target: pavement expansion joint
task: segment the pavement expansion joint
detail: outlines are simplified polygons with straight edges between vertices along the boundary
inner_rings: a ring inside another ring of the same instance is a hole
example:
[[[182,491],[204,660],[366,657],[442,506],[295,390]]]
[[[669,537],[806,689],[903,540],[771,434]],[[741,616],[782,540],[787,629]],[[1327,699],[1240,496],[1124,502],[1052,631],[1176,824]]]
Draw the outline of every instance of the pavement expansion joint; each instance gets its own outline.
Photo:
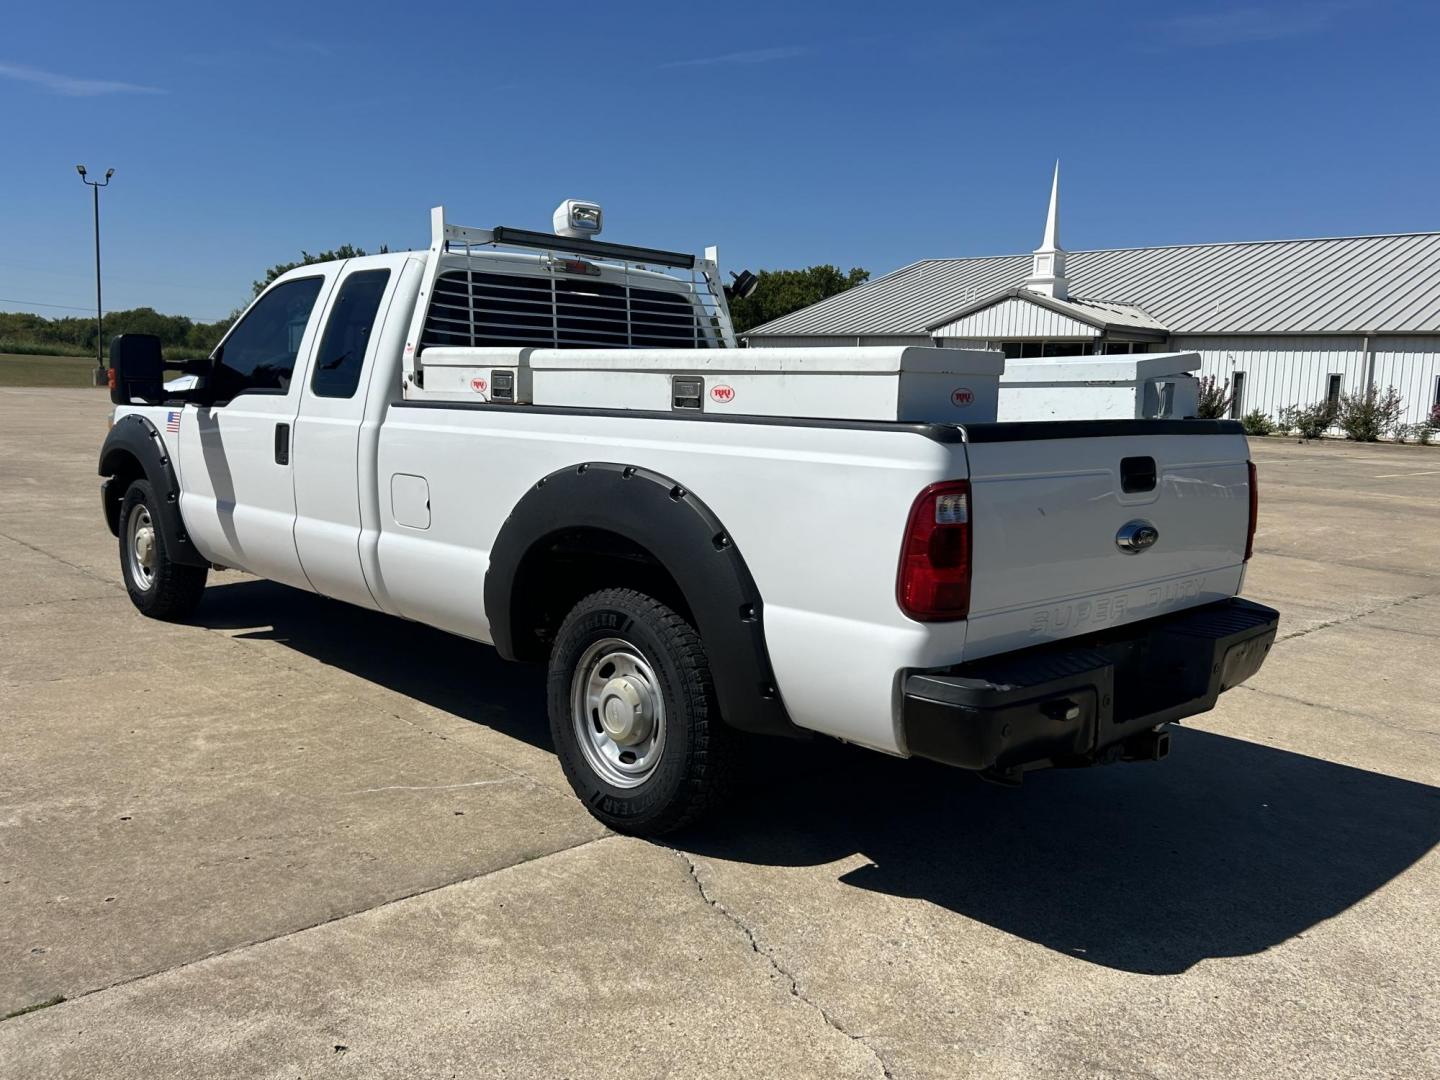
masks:
[[[0,532],[0,537],[10,541],[61,564],[91,579],[115,589],[123,590],[124,586],[112,578],[101,575],[85,567],[62,558],[54,553],[7,533]]]
[[[1,1024],[43,1009],[68,1006],[97,994],[145,981],[193,966],[295,936],[327,925],[362,916],[425,895],[483,879],[553,857],[564,855],[603,841],[618,838],[613,832],[602,835],[464,877],[417,889],[406,894],[387,899],[367,907],[339,913],[302,926],[243,942],[162,968],[116,980],[105,985],[77,992],[72,996],[62,996],[21,1009],[0,1019]]]
[[[827,1009],[804,992],[795,974],[781,964],[771,951],[762,947],[753,929],[737,915],[709,893],[699,873],[698,865],[689,854],[679,849],[671,849],[683,862],[701,900],[735,926],[743,933],[753,952],[762,957],[779,976],[786,981],[791,995],[815,1011],[829,1027],[848,1039],[861,1045],[874,1059],[886,1080],[895,1080],[894,1074],[880,1052],[868,1042],[865,1035],[853,1033],[846,1027]]]

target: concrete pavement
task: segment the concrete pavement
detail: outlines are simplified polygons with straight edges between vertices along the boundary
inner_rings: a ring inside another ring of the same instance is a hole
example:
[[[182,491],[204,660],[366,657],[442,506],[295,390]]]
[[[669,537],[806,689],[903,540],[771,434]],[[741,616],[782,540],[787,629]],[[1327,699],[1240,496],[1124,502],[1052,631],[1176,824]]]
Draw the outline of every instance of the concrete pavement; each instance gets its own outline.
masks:
[[[93,467],[108,404],[96,392],[0,390],[0,782],[0,1015],[33,1009],[0,1022],[0,1076],[392,1076],[1390,1077],[1440,1076],[1440,670],[1440,459],[1440,450],[1257,441],[1263,524],[1246,592],[1283,610],[1282,638],[1260,676],[1180,731],[1166,763],[1032,776],[1018,792],[987,787],[957,772],[827,745],[769,744],[732,811],[674,849],[605,834],[572,799],[549,749],[540,674],[448,636],[235,574],[217,574],[192,626],[154,624],[131,611],[99,512]]]

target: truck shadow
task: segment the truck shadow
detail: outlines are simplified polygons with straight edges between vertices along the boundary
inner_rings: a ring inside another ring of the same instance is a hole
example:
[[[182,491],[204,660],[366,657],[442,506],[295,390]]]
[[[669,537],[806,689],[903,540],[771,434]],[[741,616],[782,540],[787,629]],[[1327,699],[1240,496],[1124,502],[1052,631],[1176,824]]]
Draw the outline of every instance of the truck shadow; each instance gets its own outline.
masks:
[[[192,624],[233,633],[242,640],[272,640],[366,681],[546,750],[553,750],[546,714],[544,673],[542,667],[504,662],[492,648],[428,627],[263,580],[246,578],[207,587]]]
[[[869,863],[838,878],[853,887],[923,901],[1091,963],[1135,973],[1176,974],[1207,958],[1253,954],[1275,946],[1346,910],[1396,877],[1440,843],[1440,789],[1212,733],[1181,728],[1165,763],[1033,774],[1019,790],[996,789],[967,774],[918,761],[899,761],[819,739],[804,744],[772,739],[754,745],[751,766],[731,807],[707,827],[677,839],[697,855],[767,866],[818,866],[862,854]],[[355,676],[547,750],[551,748],[540,669],[501,662],[493,650],[423,627],[265,582],[244,581],[209,589],[195,621],[212,629],[249,630],[239,636],[273,640]]]
[[[1259,953],[1338,915],[1405,871],[1440,842],[1440,789],[1182,726],[1174,731],[1172,754],[1165,762],[1032,774],[1020,789],[1001,789],[929,762],[899,761],[840,746],[784,747],[763,763],[738,813],[683,841],[697,854],[767,865],[815,865],[863,854],[870,862],[839,877],[857,888],[922,900],[1079,959],[1133,973],[1174,974],[1205,959]]]

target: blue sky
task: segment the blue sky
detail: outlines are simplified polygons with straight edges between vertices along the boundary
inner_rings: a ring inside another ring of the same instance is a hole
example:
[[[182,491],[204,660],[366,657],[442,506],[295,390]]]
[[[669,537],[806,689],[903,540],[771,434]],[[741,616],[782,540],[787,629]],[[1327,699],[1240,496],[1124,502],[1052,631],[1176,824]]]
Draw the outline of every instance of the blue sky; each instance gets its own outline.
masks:
[[[267,265],[347,242],[370,248],[424,246],[430,206],[443,202],[461,224],[548,227],[550,211],[565,196],[597,199],[607,207],[606,239],[692,250],[717,242],[726,267],[776,268],[826,262],[884,272],[919,258],[1023,252],[1039,244],[1052,160],[1062,163],[1062,242],[1068,249],[1440,229],[1440,74],[1434,61],[1440,12],[1419,0],[1286,3],[784,3],[373,3],[11,4],[0,42],[0,306],[63,315],[94,303],[90,199],[72,166],[117,170],[102,199],[107,309],[142,305],[208,319],[230,312]]]

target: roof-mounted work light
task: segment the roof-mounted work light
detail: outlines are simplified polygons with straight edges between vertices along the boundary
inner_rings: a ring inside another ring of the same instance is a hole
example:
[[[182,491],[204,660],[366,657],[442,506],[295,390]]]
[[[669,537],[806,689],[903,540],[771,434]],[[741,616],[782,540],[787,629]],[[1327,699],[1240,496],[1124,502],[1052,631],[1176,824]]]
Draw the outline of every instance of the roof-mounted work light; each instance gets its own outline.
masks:
[[[555,209],[552,219],[554,233],[560,236],[572,238],[582,238],[598,236],[603,228],[603,210],[597,203],[568,199]]]
[[[758,284],[758,277],[746,269],[738,273],[731,272],[731,277],[735,280],[730,284],[725,286],[725,291],[728,299],[746,299],[753,294]]]

